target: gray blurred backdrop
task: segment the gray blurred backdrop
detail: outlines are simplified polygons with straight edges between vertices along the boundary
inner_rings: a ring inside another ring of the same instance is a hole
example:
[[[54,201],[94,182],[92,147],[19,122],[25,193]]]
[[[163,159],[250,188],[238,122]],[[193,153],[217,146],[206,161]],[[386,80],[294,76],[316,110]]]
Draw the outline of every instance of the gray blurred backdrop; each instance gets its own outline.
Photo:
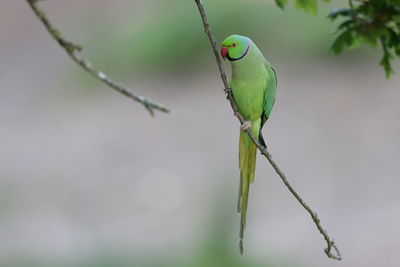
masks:
[[[381,54],[369,47],[332,57],[328,52],[333,26],[325,17],[329,9],[347,3],[343,1],[320,5],[319,15],[313,16],[290,7],[282,12],[269,0],[203,0],[218,42],[233,33],[250,36],[277,70],[279,83],[276,104],[270,119],[263,131],[271,152],[297,190],[319,215],[325,228],[336,241],[343,255],[342,263],[328,259],[323,252],[325,243],[308,215],[291,195],[263,157],[258,157],[256,179],[251,191],[244,257],[238,255],[238,217],[235,210],[239,175],[237,162],[239,126],[224,95],[216,66],[193,1],[173,0],[143,1],[113,0],[53,0],[40,3],[52,21],[67,38],[84,45],[83,55],[100,69],[138,92],[165,104],[172,110],[170,114],[157,113],[153,119],[142,106],[116,93],[92,78],[73,63],[45,30],[25,1],[5,0],[0,6],[0,267],[59,266],[210,266],[214,267],[237,266],[398,266],[400,211],[400,160],[400,86],[399,72],[388,81],[378,64]]]

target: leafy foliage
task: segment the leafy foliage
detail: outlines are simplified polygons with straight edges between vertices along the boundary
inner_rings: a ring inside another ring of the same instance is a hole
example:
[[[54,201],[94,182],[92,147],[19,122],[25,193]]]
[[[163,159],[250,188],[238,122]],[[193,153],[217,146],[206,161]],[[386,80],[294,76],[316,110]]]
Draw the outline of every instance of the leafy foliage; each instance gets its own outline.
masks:
[[[317,12],[317,0],[296,0],[295,3],[296,7],[304,10],[312,14],[316,14]],[[275,0],[276,4],[281,8],[285,8],[284,7],[288,2],[288,0]],[[329,0],[322,0],[326,2],[331,1]]]
[[[317,10],[317,0],[296,0],[296,2],[295,4],[297,8],[299,8],[303,9],[308,12],[314,14],[316,14]]]
[[[383,55],[380,64],[384,69],[387,77],[394,73],[392,65],[394,59],[400,56],[400,0],[349,0],[349,7],[332,10],[328,16],[331,20],[342,19],[344,20],[337,26],[335,31],[336,35],[331,45],[331,51],[336,54],[342,52],[345,47],[352,49],[357,48],[364,43],[375,48],[379,44],[383,51]],[[308,12],[312,13],[316,13],[317,9],[317,0],[296,0],[296,7],[303,9]],[[287,4],[288,0],[275,0],[278,6],[282,8]]]
[[[284,7],[288,2],[288,0],[275,0],[276,4],[281,8],[285,8]]]

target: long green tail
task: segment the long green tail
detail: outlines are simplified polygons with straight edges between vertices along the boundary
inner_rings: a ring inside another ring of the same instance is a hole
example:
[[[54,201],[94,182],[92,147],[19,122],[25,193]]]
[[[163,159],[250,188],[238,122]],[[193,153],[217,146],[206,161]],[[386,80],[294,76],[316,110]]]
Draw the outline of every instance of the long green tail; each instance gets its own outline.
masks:
[[[248,198],[250,185],[254,180],[256,157],[256,152],[257,148],[246,133],[241,131],[240,133],[239,148],[239,156],[240,178],[239,194],[237,210],[241,214],[240,225],[240,239],[239,246],[241,255],[243,255],[244,250],[243,245],[243,239],[246,222],[247,207],[248,203]],[[254,134],[255,131],[257,134],[255,137],[258,138],[258,134],[259,129],[252,129]]]

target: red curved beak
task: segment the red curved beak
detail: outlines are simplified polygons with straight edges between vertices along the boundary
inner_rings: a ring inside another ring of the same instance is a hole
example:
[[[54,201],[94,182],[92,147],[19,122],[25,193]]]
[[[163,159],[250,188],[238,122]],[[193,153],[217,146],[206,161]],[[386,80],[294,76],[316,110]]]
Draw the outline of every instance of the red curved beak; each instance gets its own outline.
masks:
[[[221,57],[225,60],[228,53],[228,48],[224,46],[221,46]]]

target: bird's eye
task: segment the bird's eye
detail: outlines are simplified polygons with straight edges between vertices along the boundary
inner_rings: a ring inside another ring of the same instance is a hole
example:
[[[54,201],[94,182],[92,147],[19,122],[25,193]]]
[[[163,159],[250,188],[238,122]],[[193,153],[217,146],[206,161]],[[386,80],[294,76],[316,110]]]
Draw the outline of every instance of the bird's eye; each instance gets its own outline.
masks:
[[[234,43],[233,42],[232,47],[236,47],[236,43]]]

